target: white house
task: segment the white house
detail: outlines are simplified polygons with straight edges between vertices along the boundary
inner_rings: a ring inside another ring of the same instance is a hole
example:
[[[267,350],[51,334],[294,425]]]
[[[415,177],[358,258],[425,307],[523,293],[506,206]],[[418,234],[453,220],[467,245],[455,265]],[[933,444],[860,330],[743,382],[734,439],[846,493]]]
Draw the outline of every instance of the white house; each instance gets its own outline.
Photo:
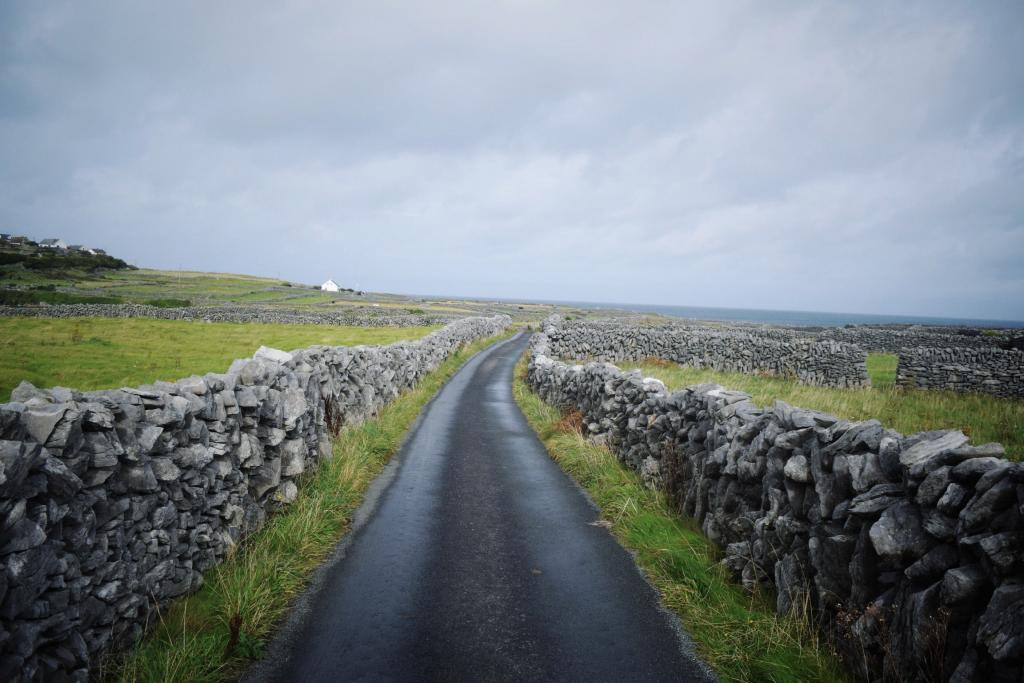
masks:
[[[338,284],[331,279],[329,279],[321,285],[321,290],[327,292],[338,292],[340,288]]]
[[[63,240],[59,239],[44,239],[39,243],[41,247],[45,248],[60,249],[67,249],[67,244]]]

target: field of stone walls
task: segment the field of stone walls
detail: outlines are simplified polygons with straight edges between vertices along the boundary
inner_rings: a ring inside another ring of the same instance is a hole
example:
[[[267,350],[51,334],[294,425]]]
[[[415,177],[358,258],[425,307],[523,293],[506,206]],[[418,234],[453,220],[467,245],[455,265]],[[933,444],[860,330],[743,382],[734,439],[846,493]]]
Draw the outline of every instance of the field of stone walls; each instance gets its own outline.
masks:
[[[194,306],[174,308],[164,308],[140,304],[60,304],[47,306],[0,306],[0,316],[29,316],[53,318],[97,317],[128,318],[149,318],[173,320],[250,323],[343,325],[370,327],[383,326],[419,326],[445,324],[456,318],[450,315],[397,313],[381,307],[379,314],[368,315],[351,311],[304,311],[273,307],[219,305],[215,306]]]
[[[972,446],[959,430],[928,432],[904,436],[874,421],[855,423],[780,403],[760,409],[744,394],[705,384],[669,394],[661,383],[601,362],[574,366],[558,360],[552,339],[562,332],[551,320],[531,342],[528,383],[548,403],[581,411],[588,436],[606,444],[650,486],[664,489],[678,509],[696,519],[705,534],[724,550],[724,563],[747,588],[763,587],[775,596],[779,613],[809,609],[826,633],[835,639],[851,668],[863,678],[895,680],[1020,681],[1024,671],[1024,508],[1024,464],[1006,461],[1000,444]]]
[[[153,619],[157,606],[201,586],[204,573],[265,520],[267,514],[297,496],[296,478],[330,453],[330,432],[365,419],[405,389],[411,387],[462,345],[501,332],[510,322],[507,316],[461,319],[416,341],[361,347],[311,347],[289,353],[263,348],[252,359],[236,361],[227,372],[137,388],[83,393],[66,389],[41,390],[25,383],[14,391],[12,403],[0,405],[0,670],[0,680],[86,680],[100,653],[133,642]]]
[[[795,337],[788,331],[751,331],[697,327],[632,325],[615,322],[591,322],[567,323],[559,319],[559,325],[549,327],[549,343],[555,355],[565,358],[592,358],[600,360],[642,360],[646,358],[659,358],[694,367],[752,374],[764,373],[786,377],[791,376],[806,384],[846,388],[869,385],[866,367],[866,353],[857,346],[833,341],[820,342]]]
[[[659,358],[692,367],[750,374],[768,374],[793,378],[810,385],[849,388],[869,385],[865,364],[867,351],[891,353],[899,355],[898,385],[911,388],[987,393],[1003,397],[1024,397],[1024,351],[1003,349],[1011,337],[1009,330],[997,335],[973,335],[927,330],[897,330],[859,326],[806,330],[748,325],[717,327],[691,323],[645,324],[642,319],[560,322],[551,332],[549,343],[555,354],[561,358],[641,361],[646,358]]]

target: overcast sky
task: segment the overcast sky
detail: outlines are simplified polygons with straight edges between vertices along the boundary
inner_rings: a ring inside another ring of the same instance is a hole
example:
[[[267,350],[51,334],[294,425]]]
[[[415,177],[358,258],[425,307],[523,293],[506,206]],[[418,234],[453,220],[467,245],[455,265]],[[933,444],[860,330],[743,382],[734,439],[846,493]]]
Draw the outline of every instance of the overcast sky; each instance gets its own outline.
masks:
[[[823,3],[771,2],[367,2],[171,2],[10,2],[0,3],[0,230],[97,245],[140,266],[249,273],[392,292],[1024,319],[1024,2]]]

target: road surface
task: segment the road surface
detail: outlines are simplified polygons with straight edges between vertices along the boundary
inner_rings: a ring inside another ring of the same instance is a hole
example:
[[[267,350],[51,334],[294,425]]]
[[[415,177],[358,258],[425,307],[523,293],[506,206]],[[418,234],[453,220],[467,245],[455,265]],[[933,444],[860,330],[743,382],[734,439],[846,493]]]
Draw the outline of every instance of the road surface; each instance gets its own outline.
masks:
[[[664,681],[711,680],[673,618],[659,608],[656,594],[637,569],[631,557],[604,528],[591,525],[600,515],[581,491],[549,457],[512,398],[513,367],[529,339],[522,334],[477,354],[449,381],[427,407],[388,469],[372,488],[356,522],[357,527],[320,571],[261,661],[244,678],[253,681],[304,681],[451,680]]]

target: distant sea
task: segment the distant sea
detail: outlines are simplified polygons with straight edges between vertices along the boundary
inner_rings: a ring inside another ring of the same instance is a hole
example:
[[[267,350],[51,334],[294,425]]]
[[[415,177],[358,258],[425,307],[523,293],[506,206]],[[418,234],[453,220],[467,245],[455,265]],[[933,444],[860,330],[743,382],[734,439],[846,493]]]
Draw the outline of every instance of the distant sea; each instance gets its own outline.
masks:
[[[1024,328],[1024,321],[1019,321],[898,315],[797,311],[662,305],[536,300],[535,303],[558,304],[594,310],[611,309],[653,313],[687,319],[719,321],[737,321],[783,325],[820,326],[839,326],[849,324],[900,324],[945,325],[1000,328]]]

